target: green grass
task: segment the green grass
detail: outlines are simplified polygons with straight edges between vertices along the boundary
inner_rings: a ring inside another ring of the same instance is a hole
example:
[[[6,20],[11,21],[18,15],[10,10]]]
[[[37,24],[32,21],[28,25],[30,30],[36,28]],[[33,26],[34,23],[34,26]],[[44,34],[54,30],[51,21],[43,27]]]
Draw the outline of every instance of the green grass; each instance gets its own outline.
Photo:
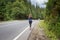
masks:
[[[50,40],[58,40],[56,36],[53,32],[48,30],[48,26],[50,26],[43,21],[45,20],[41,20],[39,24],[39,28],[40,27],[44,28],[44,31],[46,35],[49,39]]]

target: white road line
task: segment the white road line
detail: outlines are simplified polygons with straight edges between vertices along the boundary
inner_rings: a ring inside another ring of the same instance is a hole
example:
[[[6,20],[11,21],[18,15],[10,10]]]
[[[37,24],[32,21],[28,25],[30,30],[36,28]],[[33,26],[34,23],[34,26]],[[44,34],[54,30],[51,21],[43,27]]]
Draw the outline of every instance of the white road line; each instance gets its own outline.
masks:
[[[13,40],[17,40],[25,31],[30,27],[28,26],[25,30],[21,32],[18,36],[13,39]],[[33,22],[32,27],[35,23],[37,22]]]
[[[25,31],[30,27],[28,26],[25,30],[21,32],[18,36],[13,39],[13,40],[17,40]]]

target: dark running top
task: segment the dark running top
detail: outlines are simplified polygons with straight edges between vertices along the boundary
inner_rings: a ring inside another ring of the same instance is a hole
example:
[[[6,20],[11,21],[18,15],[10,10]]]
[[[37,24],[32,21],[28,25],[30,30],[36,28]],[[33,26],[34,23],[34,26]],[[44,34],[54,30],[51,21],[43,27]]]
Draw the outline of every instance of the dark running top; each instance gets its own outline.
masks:
[[[30,16],[29,21],[32,21],[32,17],[31,18]]]

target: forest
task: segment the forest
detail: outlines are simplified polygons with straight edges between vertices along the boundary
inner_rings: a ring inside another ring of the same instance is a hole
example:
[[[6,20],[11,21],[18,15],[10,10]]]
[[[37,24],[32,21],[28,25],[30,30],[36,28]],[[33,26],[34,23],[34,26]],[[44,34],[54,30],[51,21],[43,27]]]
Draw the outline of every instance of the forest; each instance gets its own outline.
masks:
[[[35,6],[31,4],[31,0],[0,0],[0,21],[15,20],[28,19],[28,14],[31,13],[33,17],[33,19],[38,19],[39,18],[43,19],[42,13],[40,9],[44,9],[42,8],[40,8],[36,3],[36,8]],[[40,17],[40,15],[41,15],[41,16]]]
[[[48,2],[46,6],[46,11],[44,20],[46,25],[47,25],[46,29],[47,28],[49,32],[47,33],[49,37],[50,38],[52,38],[49,40],[60,40],[60,0],[48,0]],[[49,36],[49,34],[50,34],[50,35]]]

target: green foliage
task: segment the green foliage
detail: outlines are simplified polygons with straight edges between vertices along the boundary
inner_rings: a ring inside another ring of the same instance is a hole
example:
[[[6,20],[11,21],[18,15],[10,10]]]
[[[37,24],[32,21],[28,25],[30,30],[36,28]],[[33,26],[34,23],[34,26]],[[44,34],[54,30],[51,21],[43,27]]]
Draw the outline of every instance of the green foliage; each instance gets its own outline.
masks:
[[[59,40],[60,38],[60,11],[59,13],[60,9],[60,0],[49,0],[47,4],[46,10],[45,19],[46,23],[48,23],[49,27],[48,25],[48,30],[54,33]]]
[[[43,28],[46,35],[48,39],[49,40],[58,40],[58,39],[54,32],[56,30],[52,31],[51,31],[47,28],[49,28],[49,24],[45,23],[44,20],[41,20],[39,24],[39,27]],[[53,26],[52,25],[52,27],[53,27]]]
[[[36,8],[34,5],[32,5],[30,0],[0,0],[0,20],[8,20],[21,19],[27,19],[28,18],[28,14],[31,13],[32,14],[34,19],[36,19],[40,17],[41,18],[42,18],[41,14],[40,10],[41,11],[39,6],[37,4]]]

